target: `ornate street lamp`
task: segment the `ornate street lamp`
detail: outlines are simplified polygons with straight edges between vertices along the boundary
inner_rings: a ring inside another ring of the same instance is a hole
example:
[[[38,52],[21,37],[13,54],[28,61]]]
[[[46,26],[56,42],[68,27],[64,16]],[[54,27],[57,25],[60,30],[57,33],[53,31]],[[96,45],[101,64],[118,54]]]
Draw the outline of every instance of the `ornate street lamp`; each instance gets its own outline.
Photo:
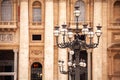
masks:
[[[101,30],[101,26],[99,25],[95,27],[97,27],[97,31],[94,33],[93,30],[93,28],[92,27],[88,27],[87,24],[84,24],[82,29],[81,31],[78,27],[79,24],[78,19],[80,15],[79,5],[79,1],[76,1],[74,14],[76,18],[76,27],[74,32],[71,28],[67,28],[67,25],[65,24],[62,25],[62,29],[60,31],[59,27],[60,28],[59,26],[55,26],[54,33],[54,34],[56,38],[56,42],[58,47],[61,48],[68,48],[70,49],[69,53],[70,55],[69,59],[70,58],[68,62],[68,71],[65,71],[63,66],[64,62],[64,61],[59,60],[58,62],[59,64],[60,72],[63,74],[74,74],[75,76],[75,80],[80,80],[80,72],[81,72],[80,70],[84,69],[86,66],[85,60],[84,59],[80,59],[79,55],[81,54],[80,51],[90,49],[96,48],[98,46],[100,37],[102,33]],[[97,42],[95,44],[93,41],[94,34],[95,34],[96,34],[97,38]],[[60,35],[62,35],[63,42],[61,42],[60,41],[60,44],[58,40]],[[73,62],[72,56],[75,55],[75,59]]]

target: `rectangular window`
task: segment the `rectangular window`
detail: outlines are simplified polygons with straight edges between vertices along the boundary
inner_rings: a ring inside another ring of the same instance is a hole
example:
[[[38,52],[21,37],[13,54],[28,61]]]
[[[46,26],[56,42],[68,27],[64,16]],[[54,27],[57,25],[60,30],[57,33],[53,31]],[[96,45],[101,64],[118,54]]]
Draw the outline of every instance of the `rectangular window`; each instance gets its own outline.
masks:
[[[41,35],[39,34],[36,34],[32,35],[32,40],[41,40]]]
[[[15,77],[17,77],[16,73],[17,75],[17,65],[16,67],[17,63],[17,54],[13,52],[15,51],[12,50],[0,50],[0,80],[15,80]]]

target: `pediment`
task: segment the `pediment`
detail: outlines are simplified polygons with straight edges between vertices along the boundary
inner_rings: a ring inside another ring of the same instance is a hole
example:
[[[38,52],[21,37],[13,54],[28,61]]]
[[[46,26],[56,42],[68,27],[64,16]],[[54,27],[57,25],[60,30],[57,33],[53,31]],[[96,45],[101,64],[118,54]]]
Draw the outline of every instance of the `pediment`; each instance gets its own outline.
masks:
[[[111,48],[120,48],[120,43],[118,44],[114,44],[109,47]]]
[[[112,44],[109,48],[108,46],[108,50],[120,50],[120,43],[116,43],[114,44]]]

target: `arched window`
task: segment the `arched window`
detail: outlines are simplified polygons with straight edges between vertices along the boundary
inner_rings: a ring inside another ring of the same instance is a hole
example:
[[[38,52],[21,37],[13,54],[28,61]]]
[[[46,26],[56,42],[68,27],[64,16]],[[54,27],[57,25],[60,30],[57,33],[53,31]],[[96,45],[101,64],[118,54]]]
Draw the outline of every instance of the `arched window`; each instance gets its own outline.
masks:
[[[79,7],[80,11],[80,15],[78,21],[80,22],[84,22],[85,20],[85,5],[84,1],[80,0],[79,2],[80,8]],[[76,22],[76,17],[75,20]]]
[[[3,0],[1,6],[1,20],[4,21],[11,21],[12,19],[12,4],[11,0]]]
[[[34,62],[31,67],[31,80],[42,80],[42,64],[41,64],[38,62]]]
[[[120,21],[120,1],[116,1],[114,4],[114,8],[113,12],[114,14],[113,13],[114,17],[115,22],[116,21]]]
[[[41,10],[42,12],[41,7],[41,3],[39,1],[35,1],[32,6],[32,18],[33,22],[41,22]]]

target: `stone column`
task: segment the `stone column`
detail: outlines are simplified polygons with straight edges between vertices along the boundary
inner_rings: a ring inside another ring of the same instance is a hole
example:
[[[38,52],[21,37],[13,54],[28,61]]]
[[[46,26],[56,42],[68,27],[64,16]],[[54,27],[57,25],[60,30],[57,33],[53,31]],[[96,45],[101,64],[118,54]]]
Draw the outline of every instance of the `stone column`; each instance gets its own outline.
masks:
[[[66,25],[66,0],[59,0],[59,25],[61,29],[61,25],[65,23]],[[68,59],[67,55],[68,57],[67,53],[67,49],[60,49],[59,47],[59,49],[58,52],[59,50],[58,54],[58,58],[59,60],[63,60],[64,62],[64,70],[67,70],[67,57]],[[59,71],[58,77],[59,75],[59,80],[67,80],[67,75],[59,73],[61,72]],[[62,42],[62,36],[60,36],[59,41],[60,42]]]
[[[103,55],[102,48],[102,37],[100,37],[100,43],[98,47],[94,49],[93,50],[93,55],[92,53],[93,57],[93,67],[92,68],[93,72],[92,77],[93,75],[93,80],[103,80],[102,77],[102,53]],[[96,30],[96,26],[99,24],[102,25],[102,0],[94,0],[94,32]],[[94,40],[94,42],[97,42],[97,38],[95,35]]]
[[[44,54],[44,80],[54,80],[54,42],[53,27],[54,27],[53,22],[53,15],[54,17],[53,12],[53,0],[46,0],[45,9],[45,38],[43,39],[45,39]]]
[[[14,54],[14,71],[15,73],[14,80],[17,80],[17,56],[18,50],[16,49],[13,50]]]
[[[21,0],[20,5],[20,43],[19,52],[20,50],[19,55],[19,79],[17,80],[28,80],[29,79],[28,76],[28,72],[29,58],[29,33],[28,18],[28,0]]]

